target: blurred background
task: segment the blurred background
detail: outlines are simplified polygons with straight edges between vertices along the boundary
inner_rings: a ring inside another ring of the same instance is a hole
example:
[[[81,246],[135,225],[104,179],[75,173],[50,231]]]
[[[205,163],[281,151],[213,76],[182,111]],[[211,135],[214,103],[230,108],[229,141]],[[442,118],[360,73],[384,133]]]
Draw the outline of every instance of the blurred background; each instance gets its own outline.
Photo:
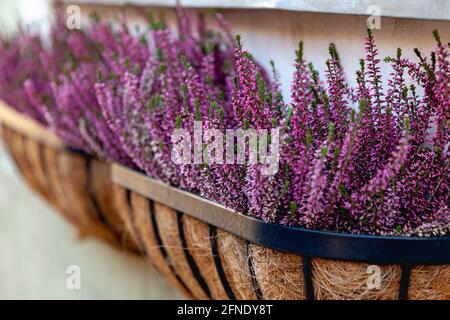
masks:
[[[0,143],[0,299],[177,299],[182,297],[158,275],[151,265],[142,260],[120,252],[101,242],[93,239],[78,239],[77,233],[60,215],[43,200],[29,190]],[[39,0],[0,0],[0,31],[5,32],[15,32],[19,22],[41,28],[44,32],[51,13],[51,1]],[[66,283],[69,276],[67,269],[73,265],[81,267],[81,290],[71,290],[67,288]]]
[[[0,145],[0,299],[175,299],[180,297],[147,263],[119,252],[95,240],[79,240],[73,229],[50,207],[28,189],[10,160]],[[186,0],[180,2],[204,11],[211,18],[211,7],[216,7],[230,23],[233,33],[241,33],[244,44],[264,66],[270,68],[270,60],[275,60],[281,79],[284,96],[289,100],[289,89],[292,76],[295,51],[299,39],[305,42],[305,57],[314,63],[320,72],[324,72],[328,44],[334,41],[340,54],[343,66],[350,83],[358,66],[358,59],[364,55],[363,43],[370,6],[375,5],[375,13],[379,10],[381,15],[380,28],[373,31],[382,57],[395,54],[397,47],[402,47],[405,57],[412,57],[414,47],[427,54],[435,45],[431,32],[437,28],[446,40],[450,33],[450,0],[371,1],[367,0],[303,0],[295,1],[273,0],[259,1],[211,0]],[[52,10],[51,0],[0,0],[0,32],[16,32],[19,24],[46,32]],[[92,10],[113,20],[121,9],[118,4],[132,3],[141,7],[129,5],[125,9],[133,22],[144,24],[146,12],[141,6],[156,7],[156,13],[164,16],[169,25],[173,25],[173,6],[175,1],[149,0],[116,1],[111,0],[82,0],[73,2],[79,5],[85,21]],[[77,265],[81,270],[81,290],[67,290],[67,267]],[[381,72],[387,74],[392,71],[385,65]]]

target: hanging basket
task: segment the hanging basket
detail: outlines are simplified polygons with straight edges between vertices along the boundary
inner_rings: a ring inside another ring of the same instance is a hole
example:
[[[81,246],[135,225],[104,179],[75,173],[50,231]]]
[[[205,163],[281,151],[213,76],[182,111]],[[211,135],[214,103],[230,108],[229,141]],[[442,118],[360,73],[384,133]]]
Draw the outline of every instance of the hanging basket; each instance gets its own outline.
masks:
[[[21,174],[31,188],[55,208],[70,222],[77,228],[81,236],[96,236],[116,246],[128,248],[133,251],[137,250],[135,245],[125,236],[123,223],[112,204],[113,197],[110,176],[110,165],[79,152],[71,150],[57,137],[46,128],[0,102],[0,115],[1,133],[5,147],[11,156]]]
[[[118,165],[113,165],[112,172],[117,206],[129,232],[152,263],[168,280],[188,297],[199,299],[450,299],[450,237],[429,238],[366,236],[314,231],[266,223],[231,210],[195,195],[170,186]]]

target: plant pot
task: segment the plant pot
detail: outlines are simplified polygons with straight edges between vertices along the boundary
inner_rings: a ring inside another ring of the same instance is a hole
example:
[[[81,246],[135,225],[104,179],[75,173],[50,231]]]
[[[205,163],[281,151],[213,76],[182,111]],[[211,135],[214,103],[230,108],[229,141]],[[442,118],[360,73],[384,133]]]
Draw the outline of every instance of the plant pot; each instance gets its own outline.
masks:
[[[137,250],[133,243],[124,232],[124,225],[112,204],[113,197],[110,176],[110,165],[104,162],[67,148],[61,140],[46,128],[5,105],[0,102],[0,113],[1,133],[5,146],[28,185],[61,213],[68,221],[75,225],[81,236],[96,236],[118,247],[126,247],[133,251]]]
[[[170,186],[119,165],[112,165],[112,177],[115,187],[116,204],[129,232],[153,264],[167,279],[187,296],[197,299],[444,299],[450,299],[450,237],[430,238],[368,236],[315,231],[266,223],[231,210],[200,197]]]

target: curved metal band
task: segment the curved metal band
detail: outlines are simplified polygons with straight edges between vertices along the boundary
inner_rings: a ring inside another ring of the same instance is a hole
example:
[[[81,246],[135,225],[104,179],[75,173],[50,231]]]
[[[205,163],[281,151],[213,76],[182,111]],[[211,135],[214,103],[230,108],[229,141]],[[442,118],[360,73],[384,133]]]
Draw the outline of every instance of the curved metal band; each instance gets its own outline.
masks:
[[[312,257],[384,264],[407,264],[411,265],[428,264],[450,264],[450,237],[439,237],[427,238],[359,235],[317,231],[272,224],[247,216],[185,191],[175,188],[137,172],[113,163],[112,170],[112,181],[165,205],[229,232],[248,241],[278,250]]]

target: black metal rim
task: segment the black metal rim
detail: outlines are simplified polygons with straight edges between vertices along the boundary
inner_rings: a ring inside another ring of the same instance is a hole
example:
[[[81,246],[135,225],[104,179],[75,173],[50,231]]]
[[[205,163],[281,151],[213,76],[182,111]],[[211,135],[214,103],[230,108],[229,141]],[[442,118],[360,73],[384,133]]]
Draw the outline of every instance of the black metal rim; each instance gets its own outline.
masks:
[[[206,223],[229,232],[250,242],[281,251],[294,253],[309,257],[318,257],[327,259],[346,260],[382,264],[407,264],[411,265],[450,264],[450,237],[429,237],[383,236],[348,234],[313,230],[268,223],[245,215],[188,192],[175,188],[149,177],[139,172],[114,164],[112,171],[113,182],[149,198],[185,213]]]

